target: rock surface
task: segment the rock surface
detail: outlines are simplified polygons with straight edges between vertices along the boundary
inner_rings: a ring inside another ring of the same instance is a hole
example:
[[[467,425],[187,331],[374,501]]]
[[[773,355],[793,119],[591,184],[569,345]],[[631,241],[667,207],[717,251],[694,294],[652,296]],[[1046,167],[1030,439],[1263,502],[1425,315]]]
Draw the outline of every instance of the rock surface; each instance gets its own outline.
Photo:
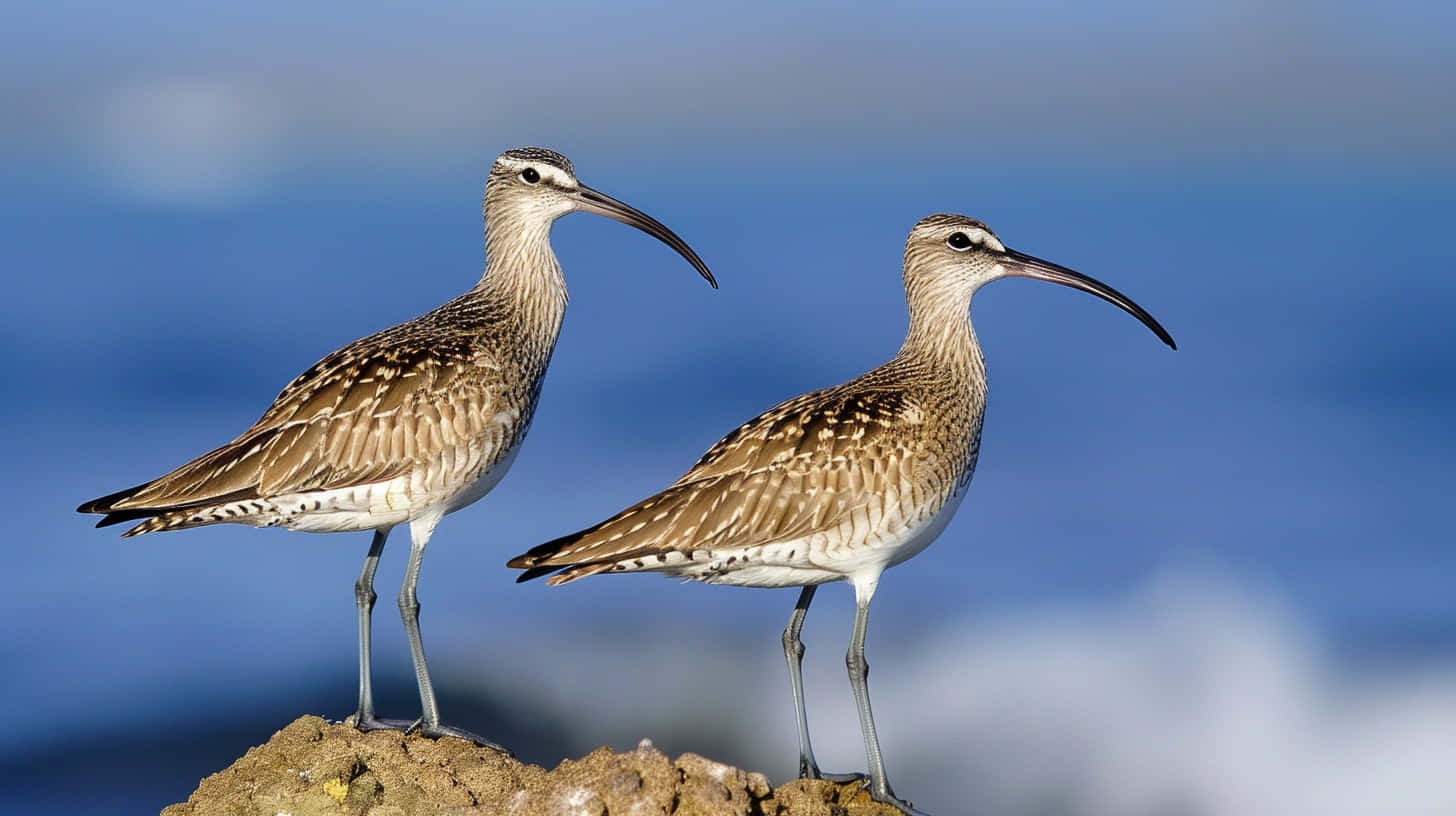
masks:
[[[672,761],[645,741],[633,751],[622,753],[603,747],[578,760],[565,760],[552,771],[517,761],[498,752],[453,738],[435,740],[388,731],[365,732],[305,715],[275,734],[266,744],[251,749],[233,765],[203,780],[188,801],[162,810],[163,816],[406,816],[413,814],[548,816],[852,816],[898,816],[898,811],[874,802],[859,784],[838,784],[824,780],[795,780],[774,789],[763,774],[750,773],[688,753]]]

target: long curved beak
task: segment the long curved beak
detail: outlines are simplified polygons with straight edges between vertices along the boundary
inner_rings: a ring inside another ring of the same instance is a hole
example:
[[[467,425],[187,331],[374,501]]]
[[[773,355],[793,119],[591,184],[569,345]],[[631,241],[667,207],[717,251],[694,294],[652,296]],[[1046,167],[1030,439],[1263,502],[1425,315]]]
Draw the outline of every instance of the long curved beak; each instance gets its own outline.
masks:
[[[678,252],[716,289],[718,285],[713,275],[707,266],[687,243],[660,222],[631,206],[585,185],[579,185],[575,194],[579,210],[604,216],[636,228],[658,239]]]
[[[1177,346],[1169,333],[1146,311],[1129,298],[1113,288],[1090,277],[1053,263],[1009,249],[1005,253],[1006,274],[1051,282],[1071,287],[1089,293],[1115,305],[1133,315],[1171,348],[1176,350]]]

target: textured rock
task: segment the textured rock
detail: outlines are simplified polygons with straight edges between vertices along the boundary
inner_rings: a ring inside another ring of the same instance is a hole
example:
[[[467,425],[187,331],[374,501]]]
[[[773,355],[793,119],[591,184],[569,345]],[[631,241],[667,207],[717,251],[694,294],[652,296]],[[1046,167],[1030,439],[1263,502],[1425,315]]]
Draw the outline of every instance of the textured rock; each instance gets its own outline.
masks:
[[[203,780],[188,802],[166,807],[162,816],[406,816],[418,814],[553,816],[895,816],[899,812],[872,801],[860,785],[797,779],[774,790],[765,775],[747,772],[688,753],[672,761],[645,741],[632,751],[620,753],[604,747],[548,771],[458,739],[433,740],[389,731],[364,732],[306,715],[275,734],[266,744],[253,748],[228,768]]]

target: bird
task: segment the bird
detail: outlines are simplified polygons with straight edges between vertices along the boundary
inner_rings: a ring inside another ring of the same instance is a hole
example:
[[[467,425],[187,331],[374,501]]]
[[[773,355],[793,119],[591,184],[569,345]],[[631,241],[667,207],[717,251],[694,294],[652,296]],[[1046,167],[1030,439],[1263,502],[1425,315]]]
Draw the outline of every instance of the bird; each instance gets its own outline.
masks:
[[[1174,340],[1152,316],[1119,291],[1071,269],[1007,248],[983,222],[962,215],[934,214],[916,222],[907,239],[902,270],[910,327],[895,357],[851,381],[792,398],[747,421],[715,444],[676,483],[593,526],[539,546],[507,562],[524,581],[550,574],[546,584],[557,585],[600,573],[652,572],[708,583],[755,587],[803,587],[782,636],[798,730],[801,777],[822,778],[810,742],[801,671],[804,648],[799,633],[818,585],[842,580],[852,585],[857,605],[846,662],[868,761],[868,788],[873,798],[908,813],[916,813],[889,785],[871,712],[864,647],[870,603],[884,570],[918,554],[940,535],[965,496],[978,457],[987,392],[985,361],[970,320],[971,297],[985,284],[1012,275],[1067,285],[1104,299],[1132,314],[1175,350]]]
[[[231,441],[151,481],[79,505],[78,513],[104,514],[97,527],[139,520],[123,536],[230,523],[313,532],[373,531],[370,547],[354,589],[358,623],[359,691],[356,712],[345,720],[362,730],[403,729],[430,737],[455,736],[505,751],[472,733],[442,723],[420,636],[417,585],[424,552],[441,518],[478,500],[496,485],[513,462],[530,425],[569,300],[562,269],[549,241],[551,225],[572,211],[600,214],[650,234],[681,254],[715,290],[714,274],[688,244],[656,219],[579,181],[567,157],[542,147],[505,150],[493,163],[485,182],[482,206],[486,254],[483,274],[471,289],[422,316],[372,334],[330,353],[287,385],[253,425]],[[407,523],[412,546],[398,599],[421,701],[419,720],[382,720],[375,715],[371,676],[371,631],[375,569],[392,527]]]

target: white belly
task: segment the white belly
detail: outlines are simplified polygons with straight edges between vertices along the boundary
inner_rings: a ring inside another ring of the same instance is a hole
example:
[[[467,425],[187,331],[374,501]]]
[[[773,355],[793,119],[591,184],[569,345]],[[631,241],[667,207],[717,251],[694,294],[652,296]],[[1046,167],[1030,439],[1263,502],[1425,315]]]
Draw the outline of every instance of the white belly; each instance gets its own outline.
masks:
[[[966,486],[962,485],[949,498],[937,513],[906,531],[905,539],[894,547],[891,556],[885,564],[884,568],[897,565],[920,553],[939,537],[954,515],[966,493]]]
[[[477,501],[485,495],[502,479],[513,463],[519,452],[525,434],[521,434],[514,445],[497,462],[482,473],[472,482],[466,485],[447,499],[445,513],[451,513]]]
[[[480,467],[467,450],[452,451],[440,457],[428,467],[388,481],[351,487],[281,496],[271,500],[278,516],[271,524],[293,530],[309,532],[346,532],[381,529],[401,524],[443,508],[446,515],[483,498],[503,477],[520,451],[520,440],[492,465],[466,478],[450,478],[451,472],[471,474]]]
[[[627,570],[649,569],[703,582],[754,587],[780,587],[814,585],[838,580],[873,581],[886,569],[907,560],[925,549],[942,533],[963,500],[966,489],[961,485],[935,513],[897,529],[886,521],[869,531],[855,532],[849,526],[800,538],[746,548],[698,550],[689,557],[679,553],[666,554],[661,562],[646,558],[622,563]]]

